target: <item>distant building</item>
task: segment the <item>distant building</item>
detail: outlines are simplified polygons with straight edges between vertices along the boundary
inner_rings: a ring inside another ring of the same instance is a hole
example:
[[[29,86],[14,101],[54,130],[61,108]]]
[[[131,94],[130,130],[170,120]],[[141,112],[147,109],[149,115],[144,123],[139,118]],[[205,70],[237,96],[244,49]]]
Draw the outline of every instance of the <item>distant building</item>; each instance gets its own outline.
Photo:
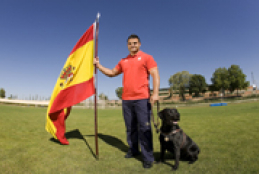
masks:
[[[178,90],[173,90],[169,88],[160,88],[159,93],[160,101],[163,102],[178,101],[182,98],[180,96],[179,98],[179,94]],[[220,92],[218,91],[211,91],[207,90],[205,93],[201,93],[200,96],[201,97],[194,97],[194,94],[190,95],[187,88],[185,95],[186,100],[200,100],[214,98],[218,98],[222,97]],[[233,97],[235,96],[246,97],[253,94],[259,94],[259,92],[254,86],[250,86],[245,89],[241,90],[236,90],[232,93],[229,92],[231,91],[226,90],[225,92],[225,96],[223,97]],[[153,91],[154,90],[151,90],[151,95]]]

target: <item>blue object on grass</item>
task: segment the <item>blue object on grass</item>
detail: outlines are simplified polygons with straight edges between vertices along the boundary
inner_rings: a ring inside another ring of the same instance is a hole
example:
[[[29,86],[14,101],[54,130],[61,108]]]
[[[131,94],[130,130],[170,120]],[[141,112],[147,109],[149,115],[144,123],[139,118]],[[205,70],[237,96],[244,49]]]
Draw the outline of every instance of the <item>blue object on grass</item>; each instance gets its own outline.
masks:
[[[212,103],[214,104],[210,104],[210,106],[227,106],[227,103]]]

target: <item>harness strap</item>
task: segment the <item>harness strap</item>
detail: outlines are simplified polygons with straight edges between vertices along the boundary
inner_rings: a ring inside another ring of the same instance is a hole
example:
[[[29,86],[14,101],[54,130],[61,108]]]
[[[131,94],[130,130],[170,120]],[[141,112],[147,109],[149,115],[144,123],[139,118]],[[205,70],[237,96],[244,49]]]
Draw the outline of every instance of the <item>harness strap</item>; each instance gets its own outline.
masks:
[[[165,137],[165,141],[169,141],[168,135],[169,136],[176,133],[180,131],[182,129],[177,129],[168,133],[167,134],[161,131],[161,129],[159,129],[160,134],[161,134]]]

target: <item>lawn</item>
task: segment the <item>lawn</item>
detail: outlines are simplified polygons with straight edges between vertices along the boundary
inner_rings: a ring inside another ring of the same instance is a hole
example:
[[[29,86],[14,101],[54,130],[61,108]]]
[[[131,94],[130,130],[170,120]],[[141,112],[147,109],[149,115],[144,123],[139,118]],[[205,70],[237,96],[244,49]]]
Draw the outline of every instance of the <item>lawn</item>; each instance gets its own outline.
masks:
[[[174,162],[170,153],[166,153],[166,163],[152,166],[154,167],[150,169],[143,169],[141,161],[141,157],[130,159],[125,159],[124,156],[127,150],[125,127],[122,115],[121,109],[114,109],[98,110],[99,124],[99,161],[95,156],[94,123],[94,111],[85,109],[73,109],[69,117],[66,122],[67,130],[66,135],[71,145],[65,146],[61,145],[52,138],[50,134],[45,131],[45,120],[46,108],[36,107],[27,107],[7,105],[0,105],[0,167],[1,173],[44,173],[48,174],[65,173],[127,173],[131,174],[136,173],[172,173],[170,170]],[[253,103],[230,104],[228,106],[212,107],[206,106],[177,108],[181,115],[180,127],[197,143],[201,150],[198,161],[191,165],[184,161],[180,161],[180,165],[178,171],[173,173],[184,174],[182,173],[201,174],[206,173],[213,174],[232,173],[236,174],[243,173],[258,173],[259,169],[259,150],[258,146],[259,142],[259,102],[251,102]],[[154,132],[153,137],[155,158],[158,159],[160,146],[158,139],[158,134]]]

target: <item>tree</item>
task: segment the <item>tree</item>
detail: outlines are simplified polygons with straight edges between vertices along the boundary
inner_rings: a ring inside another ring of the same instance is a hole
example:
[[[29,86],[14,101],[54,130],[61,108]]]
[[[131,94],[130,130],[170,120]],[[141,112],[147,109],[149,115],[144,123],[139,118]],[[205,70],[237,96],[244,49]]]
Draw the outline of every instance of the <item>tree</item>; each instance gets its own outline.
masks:
[[[200,93],[204,93],[206,90],[207,84],[206,84],[204,76],[197,74],[195,74],[191,76],[189,84],[189,92],[190,94],[195,93],[195,96],[198,97]]]
[[[100,95],[99,93],[99,99],[102,100],[108,100],[108,98],[105,94],[101,93]]]
[[[185,101],[185,94],[184,96],[187,87],[189,86],[189,81],[192,75],[187,71],[181,71],[183,72],[178,72],[169,78],[169,83],[170,87],[174,90],[178,90],[179,92],[179,96],[182,97],[182,100]]]
[[[241,69],[238,65],[232,65],[230,66],[232,67],[228,68],[229,78],[230,83],[229,88],[228,88],[231,93],[235,92],[234,91],[239,89],[243,89],[249,86],[249,82],[244,80],[246,79],[246,77],[245,73],[244,75]]]
[[[213,74],[213,78],[212,76],[211,80],[213,84],[212,84],[215,90],[221,90],[221,91],[225,96],[225,90],[228,89],[230,84],[229,79],[229,73],[227,69],[225,68],[218,68],[218,70],[217,68]]]
[[[10,96],[9,95],[8,99],[14,99],[14,97],[11,93]]]
[[[213,94],[214,91],[218,91],[217,90],[213,84],[209,84],[211,85],[208,85],[208,90],[212,92]]]
[[[0,90],[0,96],[1,98],[5,98],[6,96],[6,94],[4,93],[6,93],[4,89],[2,87]]]
[[[121,99],[122,99],[123,87],[118,87],[115,91],[118,98]]]

